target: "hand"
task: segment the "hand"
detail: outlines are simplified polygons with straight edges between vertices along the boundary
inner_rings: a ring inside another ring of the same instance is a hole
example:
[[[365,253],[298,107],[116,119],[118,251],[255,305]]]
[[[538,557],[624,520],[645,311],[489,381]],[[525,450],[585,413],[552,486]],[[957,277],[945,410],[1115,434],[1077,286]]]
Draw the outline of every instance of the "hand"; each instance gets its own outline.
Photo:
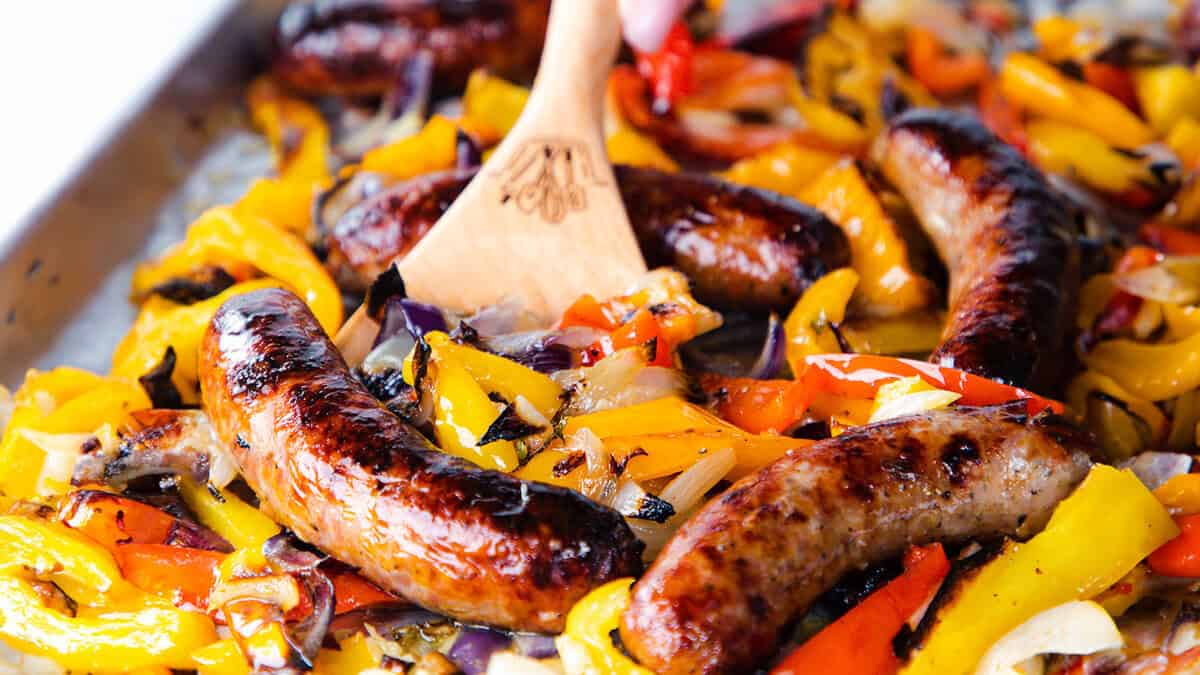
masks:
[[[623,27],[624,39],[636,50],[643,52],[654,52],[659,48],[673,24],[679,19],[694,0],[618,0],[619,10]]]

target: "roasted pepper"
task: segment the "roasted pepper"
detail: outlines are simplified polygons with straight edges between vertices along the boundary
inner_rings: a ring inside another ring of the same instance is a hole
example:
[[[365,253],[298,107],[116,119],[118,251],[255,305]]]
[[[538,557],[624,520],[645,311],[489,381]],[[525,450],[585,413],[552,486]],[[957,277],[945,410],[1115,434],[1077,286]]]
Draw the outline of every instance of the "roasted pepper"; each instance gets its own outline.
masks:
[[[980,83],[990,75],[990,68],[984,54],[974,52],[961,54],[949,53],[935,32],[920,26],[912,26],[906,32],[906,52],[908,65],[915,78],[933,94],[941,96],[948,96],[959,93]]]
[[[487,392],[499,395],[510,402],[521,396],[530,402],[548,421],[554,417],[562,403],[563,389],[549,377],[512,360],[473,348],[455,343],[444,333],[435,331],[426,334],[425,339],[436,354],[441,354],[459,363]]]
[[[622,126],[609,134],[606,140],[606,149],[609,161],[615,164],[622,164],[656,169],[668,172],[679,171],[679,165],[656,143],[648,137],[627,126]]]
[[[1131,471],[1121,471],[1106,465],[1096,465],[1075,492],[1059,504],[1045,529],[1026,543],[1007,542],[1002,553],[962,586],[952,601],[938,614],[927,642],[916,651],[909,664],[901,672],[906,675],[929,674],[950,675],[971,672],[989,647],[1015,627],[1040,612],[1068,601],[1090,599],[1120,579],[1145,557],[1179,532],[1164,508]]]
[[[1083,78],[1085,82],[1108,94],[1135,112],[1140,110],[1133,74],[1129,68],[1098,61],[1089,61],[1082,66]]]
[[[1155,497],[1174,514],[1183,515],[1200,514],[1200,474],[1187,473],[1175,476],[1171,478],[1154,490]]]
[[[72,670],[102,672],[158,666],[191,668],[190,655],[196,649],[217,639],[211,620],[203,614],[175,609],[124,582],[112,557],[100,546],[60,524],[41,522],[18,516],[4,516],[0,518],[0,639],[18,650],[47,657]],[[63,590],[81,609],[74,618],[48,608],[30,582],[30,574],[42,575]]]
[[[635,60],[638,71],[650,84],[655,101],[669,106],[677,103],[693,89],[693,52],[695,48],[687,24],[681,20],[672,26],[659,49],[653,53],[635,52]]]
[[[750,158],[740,160],[718,175],[725,180],[742,185],[769,190],[798,199],[806,194],[807,187],[839,159],[839,155],[829,152],[805,147],[790,142],[778,145]]]
[[[92,433],[106,424],[118,428],[130,412],[150,407],[150,401],[142,388],[134,381],[118,378],[104,378],[74,368],[58,368],[44,373],[30,370],[25,382],[14,395],[15,409],[0,441],[0,500],[30,498],[38,495],[63,494],[70,488],[69,484],[59,480],[41,481],[45,452],[25,435],[25,431],[54,434],[75,433]]]
[[[360,673],[380,667],[380,660],[371,649],[368,636],[364,633],[355,633],[338,643],[339,650],[322,649],[318,654],[314,668],[315,675],[342,675],[348,673]]]
[[[1183,164],[1188,169],[1194,171],[1200,167],[1200,122],[1191,117],[1183,117],[1174,124],[1164,140],[1168,147]]]
[[[1003,94],[1016,103],[1034,113],[1061,122],[1077,126],[1093,133],[1112,145],[1120,147],[1137,147],[1153,141],[1153,131],[1120,102],[1097,88],[1070,79],[1049,64],[1028,53],[1012,52],[1006,59],[999,74]]]
[[[227,638],[212,643],[193,652],[191,656],[195,666],[197,675],[251,675],[251,669],[233,638]],[[349,670],[345,672],[359,672],[353,670]]]
[[[1162,184],[1156,169],[1151,168],[1157,162],[1149,157],[1132,156],[1113,146],[1099,135],[1075,125],[1048,119],[1039,119],[1031,122],[1026,126],[1029,155],[1042,170],[1068,176],[1076,176],[1087,185],[1103,192],[1116,195],[1137,191],[1147,191],[1146,187]]]
[[[612,634],[617,628],[622,613],[630,603],[633,578],[624,578],[607,583],[590,592],[575,604],[567,615],[565,632],[556,639],[556,644],[565,669],[569,675],[583,675],[593,673],[605,673],[613,675],[654,675],[648,670],[639,666],[620,651],[613,643]]]
[[[253,122],[266,135],[271,146],[279,177],[289,181],[310,182],[327,178],[329,170],[329,130],[316,107],[308,102],[285,95],[280,87],[268,77],[257,78],[250,86],[247,96]]]
[[[1023,153],[1027,151],[1028,140],[1024,125],[1023,110],[1005,95],[998,81],[993,78],[984,82],[979,88],[977,102],[980,120],[1002,140],[1015,147]]]
[[[313,227],[312,217],[314,200],[321,190],[328,185],[328,181],[289,180],[274,178],[261,178],[252,183],[247,192],[233,206],[234,215],[239,218],[261,218],[284,230],[303,238],[309,235]]]
[[[365,171],[383,173],[399,181],[437,171],[453,168],[456,160],[458,127],[450,120],[440,115],[434,115],[418,133],[368,151],[363,157],[361,167]]]
[[[1111,378],[1095,371],[1086,371],[1073,379],[1068,386],[1066,395],[1067,403],[1077,415],[1087,414],[1089,399],[1096,393],[1118,400],[1126,407],[1128,411],[1143,421],[1149,428],[1153,439],[1160,440],[1164,438],[1168,427],[1166,418],[1156,405],[1126,390]]]
[[[434,350],[430,365],[430,370],[434,385],[434,428],[439,447],[447,453],[461,457],[485,468],[501,471],[511,471],[517,468],[519,461],[517,449],[512,441],[498,440],[481,446],[479,442],[501,412],[499,405],[491,400],[486,392],[463,365],[444,351]]]
[[[1139,228],[1138,233],[1139,238],[1148,243],[1158,250],[1165,254],[1181,256],[1200,256],[1200,232],[1187,230],[1154,223],[1146,223]]]
[[[127,543],[116,547],[113,553],[124,578],[138,588],[170,599],[174,604],[202,610],[206,608],[209,592],[215,579],[215,570],[225,554],[213,551],[156,543]]]
[[[855,164],[844,160],[829,169],[809,187],[803,201],[813,205],[841,227],[850,242],[852,267],[860,275],[855,297],[856,306],[875,315],[893,316],[914,310],[927,304],[931,298],[932,288],[929,282],[914,272],[909,262],[908,249],[895,224],[887,214]]]
[[[114,351],[112,375],[136,380],[161,362],[168,347],[174,348],[176,362],[172,380],[187,403],[199,403],[198,380],[198,362],[199,346],[205,330],[218,309],[228,298],[263,288],[280,286],[275,280],[264,279],[240,283],[233,286],[214,297],[191,305],[178,305],[161,298],[151,298],[143,307],[133,325]]]
[[[941,311],[927,310],[889,318],[868,317],[849,320],[840,324],[841,334],[853,353],[905,356],[927,355],[939,344],[945,323]]]
[[[1123,387],[1138,396],[1151,401],[1161,401],[1176,397],[1200,386],[1200,332],[1178,342],[1167,344],[1148,344],[1122,338],[1102,341],[1082,357],[1086,366],[1110,377]]]
[[[714,403],[717,413],[725,420],[750,433],[785,433],[802,420],[809,404],[810,394],[805,388],[803,383],[795,380],[764,380],[727,377],[715,374],[703,374],[699,381],[701,387]]]
[[[480,133],[486,141],[496,141],[505,136],[517,121],[529,97],[528,89],[499,77],[483,69],[477,69],[470,75],[463,97],[463,124],[473,131]]]
[[[844,320],[847,307],[860,278],[853,269],[844,268],[830,272],[813,283],[803,294],[785,320],[784,327],[787,342],[785,351],[787,360],[794,374],[802,373],[804,365],[804,358],[810,355],[826,353],[840,353],[841,349],[832,327]]]
[[[185,241],[158,260],[140,265],[135,271],[133,279],[134,297],[142,297],[154,287],[204,264],[238,263],[251,265],[265,275],[283,283],[303,298],[326,331],[332,336],[342,324],[343,312],[340,293],[332,279],[304,241],[265,220],[249,217],[240,217],[229,207],[217,207],[205,212],[190,226]]]
[[[1165,64],[1135,69],[1134,78],[1138,101],[1145,116],[1156,133],[1166,135],[1178,121],[1187,117],[1200,118],[1200,79],[1185,66],[1178,64]]]
[[[1179,534],[1149,555],[1147,561],[1151,569],[1157,574],[1174,577],[1200,577],[1200,514],[1178,515],[1174,520],[1179,529]]]
[[[237,548],[258,549],[269,538],[279,533],[280,527],[258,509],[243,501],[232,493],[197,483],[183,476],[179,482],[180,494],[201,523],[214,531]]]

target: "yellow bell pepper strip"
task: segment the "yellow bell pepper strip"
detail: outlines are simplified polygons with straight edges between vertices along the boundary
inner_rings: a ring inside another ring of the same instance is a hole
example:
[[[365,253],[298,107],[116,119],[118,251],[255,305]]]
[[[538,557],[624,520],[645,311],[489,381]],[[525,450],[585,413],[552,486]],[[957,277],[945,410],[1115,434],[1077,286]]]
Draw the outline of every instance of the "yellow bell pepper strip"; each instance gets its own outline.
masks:
[[[513,441],[499,440],[480,446],[479,441],[501,412],[499,405],[491,400],[484,389],[461,363],[441,351],[435,350],[432,354],[429,371],[433,379],[434,429],[438,445],[445,452],[468,460],[482,467],[506,472],[516,469],[519,463],[517,450]]]
[[[806,195],[806,188],[838,160],[840,155],[825,151],[804,147],[792,142],[780,144],[756,155],[736,162],[726,170],[717,174],[721,178],[733,183],[768,190],[798,199]]]
[[[267,221],[252,217],[240,217],[229,207],[216,207],[202,214],[189,228],[185,242],[162,259],[141,265],[135,270],[133,284],[135,296],[141,295],[153,287],[178,275],[181,270],[192,269],[203,264],[241,263],[251,265],[267,276],[282,282],[303,298],[328,334],[334,335],[344,319],[341,297],[335,283],[304,241]]]
[[[199,403],[198,386],[198,362],[199,344],[210,321],[221,305],[231,297],[263,288],[280,286],[278,281],[263,279],[236,284],[214,297],[191,305],[177,305],[161,298],[153,298],[146,303],[133,325],[114,352],[112,374],[116,377],[136,379],[160,363],[168,347],[172,347],[176,355],[176,362],[172,380],[182,395],[185,403]]]
[[[1168,331],[1164,337],[1167,342],[1178,342],[1200,333],[1200,306],[1185,306],[1172,303],[1160,303],[1163,314],[1163,319]]]
[[[226,638],[212,643],[193,652],[191,656],[197,675],[251,675],[251,668],[239,649],[235,640],[231,638]],[[343,672],[358,672],[353,669]]]
[[[873,423],[905,415],[931,410],[945,408],[961,398],[960,394],[936,388],[930,385],[917,375],[892,381],[880,386],[876,396],[868,422]]]
[[[726,431],[691,432],[604,437],[603,443],[619,466],[625,466],[621,476],[639,481],[665,477],[681,472],[712,453],[727,448],[733,450],[738,461],[726,476],[727,480],[736,480],[757,470],[784,456],[790,451],[808,446],[813,441],[770,434],[749,434]]]
[[[680,166],[652,139],[629,126],[623,126],[606,137],[606,152],[611,163],[656,169],[667,172],[677,172]]]
[[[1176,397],[1200,386],[1200,332],[1178,342],[1167,344],[1148,344],[1122,338],[1102,341],[1082,357],[1085,366],[1110,377],[1127,390],[1140,397],[1152,401],[1162,401]]]
[[[1106,193],[1122,195],[1136,191],[1149,192],[1148,186],[1154,186],[1162,183],[1150,166],[1156,162],[1151,157],[1136,158],[1121,152],[1098,135],[1075,125],[1048,119],[1037,119],[1026,126],[1029,155],[1043,171],[1076,177],[1089,186]]]
[[[463,111],[462,121],[464,125],[482,134],[485,141],[496,141],[505,136],[517,121],[529,97],[529,90],[495,75],[484,69],[477,69],[471,73],[462,99]]]
[[[266,135],[271,146],[279,176],[284,179],[306,182],[327,178],[329,173],[329,130],[316,107],[306,101],[286,96],[278,85],[266,75],[252,82],[246,95],[253,123]]]
[[[369,151],[363,156],[361,167],[364,171],[383,173],[397,180],[404,180],[428,173],[453,168],[456,160],[457,128],[454,122],[440,115],[434,115],[417,134],[393,142]]]
[[[895,225],[855,164],[845,159],[829,169],[809,187],[803,200],[815,207],[839,225],[849,240],[852,266],[860,277],[855,296],[856,306],[873,315],[892,316],[912,311],[929,303],[933,286],[915,272],[909,262],[907,246]]]
[[[1165,64],[1135,69],[1133,74],[1138,101],[1146,118],[1155,132],[1160,135],[1167,135],[1178,121],[1187,117],[1200,118],[1200,79],[1186,66],[1178,64]]]
[[[1088,401],[1094,392],[1121,401],[1129,412],[1141,419],[1150,428],[1153,438],[1157,440],[1163,439],[1168,429],[1167,418],[1156,405],[1128,391],[1110,377],[1094,371],[1086,371],[1073,379],[1067,387],[1066,402],[1077,415],[1085,415],[1088,409]]]
[[[786,338],[785,357],[794,374],[802,373],[804,366],[804,358],[810,355],[826,353],[840,353],[841,349],[830,325],[842,323],[853,293],[861,277],[853,269],[845,268],[830,272],[813,283],[802,295],[785,320],[784,329]]]
[[[1016,103],[1034,113],[1057,121],[1077,126],[1093,133],[1112,145],[1120,147],[1136,147],[1151,142],[1154,137],[1153,131],[1118,100],[1096,88],[1070,79],[1049,64],[1028,53],[1012,52],[1006,59],[1001,69],[1000,80],[1003,94]]]
[[[939,344],[945,321],[941,311],[930,310],[911,313],[891,318],[866,317],[848,320],[840,323],[841,334],[853,353],[906,356],[927,355]]]
[[[568,675],[581,675],[599,673],[614,675],[654,675],[651,671],[638,665],[626,656],[613,644],[612,633],[617,629],[620,617],[630,603],[633,578],[626,578],[609,582],[590,592],[576,603],[568,613],[565,632],[556,639],[556,645]]]
[[[313,671],[315,675],[342,675],[354,673],[361,673],[380,666],[380,660],[372,651],[368,640],[368,636],[364,633],[355,633],[338,643],[339,649],[322,649],[318,654]]]
[[[562,405],[563,389],[548,376],[509,359],[473,348],[455,343],[447,334],[439,331],[432,331],[424,337],[435,354],[453,360],[463,367],[487,392],[497,394],[510,402],[521,396],[527,400],[548,420],[552,419]],[[411,374],[411,363],[406,361],[406,375]]]
[[[249,189],[233,206],[234,215],[239,218],[261,218],[284,230],[306,239],[313,230],[313,204],[316,197],[329,183],[325,180],[315,181],[262,178],[252,183]]]
[[[130,412],[150,407],[150,401],[141,386],[134,381],[117,378],[102,378],[87,372],[70,368],[60,368],[44,373],[30,372],[25,383],[15,394],[13,415],[0,440],[0,491],[4,500],[33,498],[39,494],[39,484],[41,495],[64,494],[71,487],[66,483],[39,480],[47,454],[24,432],[35,432],[53,434],[92,433],[104,425],[119,427]]]
[[[1186,116],[1181,118],[1174,124],[1164,140],[1168,147],[1187,169],[1194,170],[1200,165],[1200,124],[1194,117]]]
[[[197,483],[189,478],[181,477],[179,484],[180,494],[201,523],[214,531],[237,548],[259,549],[266,540],[280,532],[279,526],[262,512],[231,493]]]
[[[1093,598],[1093,601],[1100,605],[1113,617],[1119,617],[1146,595],[1148,588],[1149,571],[1147,565],[1139,564],[1112,586]]]
[[[1039,53],[1048,62],[1060,62],[1069,61],[1080,62],[1087,61],[1106,44],[1100,31],[1092,29],[1079,21],[1059,14],[1052,14],[1037,20],[1032,27],[1033,32],[1038,41]]]
[[[634,405],[569,417],[564,425],[563,436],[570,436],[582,428],[588,428],[602,440],[610,437],[621,436],[716,431],[737,431],[736,427],[720,419],[703,408],[678,397],[670,396]]]
[[[122,670],[155,666],[190,668],[189,654],[197,648],[217,639],[211,620],[203,614],[177,610],[124,582],[112,557],[102,547],[61,524],[17,516],[1,516],[0,521],[0,640],[19,650],[51,658],[68,669],[84,671],[110,671],[117,662]],[[43,578],[52,581],[81,608],[74,618],[49,609],[30,582],[32,578]]]
[[[1090,599],[1119,580],[1146,556],[1179,533],[1168,513],[1132,472],[1097,464],[1073,494],[1059,504],[1045,529],[1026,543],[1007,542],[1003,552],[963,585],[949,605],[937,615],[927,642],[916,651],[909,664],[900,672],[906,675],[954,675],[970,673],[990,646],[1015,627],[1040,612],[1068,601]]]

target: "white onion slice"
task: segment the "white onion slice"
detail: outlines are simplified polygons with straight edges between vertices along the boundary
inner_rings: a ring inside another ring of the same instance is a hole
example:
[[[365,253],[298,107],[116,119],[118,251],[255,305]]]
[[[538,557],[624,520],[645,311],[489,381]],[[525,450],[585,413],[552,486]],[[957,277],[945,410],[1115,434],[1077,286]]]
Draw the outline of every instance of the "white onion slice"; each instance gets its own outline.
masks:
[[[1049,653],[1079,655],[1120,648],[1125,643],[1111,616],[1097,603],[1089,601],[1072,601],[1041,612],[1015,628],[994,644],[985,654],[976,670],[974,675],[1015,675],[1018,671],[1013,667],[1036,656]]]
[[[489,661],[486,675],[563,675],[564,671],[558,659],[535,659],[519,655],[512,652],[505,651],[494,653]]]

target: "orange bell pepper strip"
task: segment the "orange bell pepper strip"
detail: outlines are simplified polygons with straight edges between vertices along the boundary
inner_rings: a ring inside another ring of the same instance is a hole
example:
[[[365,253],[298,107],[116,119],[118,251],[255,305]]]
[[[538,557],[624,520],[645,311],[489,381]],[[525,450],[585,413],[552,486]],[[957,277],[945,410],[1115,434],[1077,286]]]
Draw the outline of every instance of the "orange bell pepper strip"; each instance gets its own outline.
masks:
[[[176,523],[176,518],[157,508],[135,500],[100,491],[82,490],[71,494],[60,509],[59,516],[64,524],[79,531],[114,553],[120,545],[133,543],[140,544],[162,544],[167,541]]]
[[[690,32],[685,22],[679,21],[672,27],[658,51],[651,53],[635,52],[635,59],[638,72],[650,83],[654,97],[658,101],[674,104],[683,98],[693,88],[693,76],[692,72],[694,45]]]
[[[1189,231],[1179,228],[1153,223],[1145,223],[1138,231],[1138,237],[1163,253],[1172,255],[1189,256],[1195,256],[1200,255],[1200,232]]]
[[[1131,110],[1137,113],[1140,109],[1133,74],[1129,69],[1107,63],[1095,61],[1089,61],[1082,66],[1083,76],[1085,82],[1103,91],[1127,106]]]
[[[701,376],[699,382],[701,387],[716,403],[716,411],[721,418],[751,433],[762,433],[767,432],[784,433],[803,418],[810,401],[810,393],[802,382],[794,380],[762,380],[747,378],[727,377],[710,373]]]
[[[904,573],[870,595],[851,610],[796,649],[771,671],[769,675],[798,675],[810,673],[825,673],[829,675],[892,675],[900,666],[891,643],[909,618],[923,606],[936,591],[949,571],[949,563],[940,543],[924,547],[910,549],[904,560]]]
[[[1022,109],[1004,94],[997,80],[988,80],[981,85],[978,92],[977,105],[981,121],[1002,140],[1020,150],[1023,154],[1027,152],[1028,139],[1024,124]]]
[[[581,361],[584,366],[592,365],[610,354],[627,347],[654,343],[653,356],[649,365],[672,367],[674,363],[672,352],[673,346],[653,313],[646,309],[638,309],[628,321],[613,328],[611,334],[600,339],[584,350]],[[608,323],[603,307],[592,298],[585,295],[568,310],[559,326],[574,325],[586,325],[599,328]]]
[[[1022,399],[1027,401],[1027,413],[1033,415],[1048,409],[1062,415],[1066,409],[1062,403],[1040,396],[1029,391],[954,369],[916,360],[863,354],[830,354],[810,356],[805,359],[805,370],[799,378],[810,393],[821,392],[857,399],[869,399],[875,396],[880,386],[905,377],[919,376],[927,383],[937,388],[957,393],[963,397],[958,401],[961,405],[978,406],[994,405]]]
[[[947,96],[959,93],[985,80],[991,72],[986,58],[980,53],[953,54],[947,50],[938,36],[933,31],[915,25],[906,32],[906,51],[909,68],[917,80],[935,95]]]
[[[184,604],[201,609],[206,609],[208,596],[216,577],[216,570],[226,554],[201,549],[178,547],[165,544],[141,544],[131,543],[117,546],[113,552],[118,565],[125,579],[138,588],[170,598],[178,605]]]
[[[403,599],[381,589],[370,582],[357,573],[350,571],[344,571],[339,573],[331,574],[330,579],[333,585],[336,601],[334,612],[336,616],[359,608],[383,603],[402,602]]]
[[[1173,518],[1180,530],[1180,534],[1160,547],[1148,556],[1147,561],[1154,572],[1161,575],[1175,577],[1200,577],[1200,514],[1190,514]]]

